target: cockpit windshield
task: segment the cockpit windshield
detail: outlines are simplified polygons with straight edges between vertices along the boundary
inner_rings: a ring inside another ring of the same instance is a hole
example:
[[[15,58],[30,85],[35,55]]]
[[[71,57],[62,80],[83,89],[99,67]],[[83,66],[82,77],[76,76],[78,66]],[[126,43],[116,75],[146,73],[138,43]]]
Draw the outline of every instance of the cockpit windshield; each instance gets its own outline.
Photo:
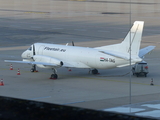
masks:
[[[28,50],[32,51],[32,47],[29,47]]]

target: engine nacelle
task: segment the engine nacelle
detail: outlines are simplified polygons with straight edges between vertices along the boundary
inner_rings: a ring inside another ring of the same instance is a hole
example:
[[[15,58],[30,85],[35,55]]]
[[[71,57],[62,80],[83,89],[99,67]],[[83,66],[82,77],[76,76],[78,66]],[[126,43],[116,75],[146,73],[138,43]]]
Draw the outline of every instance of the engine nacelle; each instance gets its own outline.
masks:
[[[49,63],[57,65],[53,67],[61,67],[63,64],[63,62],[57,59],[51,57],[40,55],[36,55],[34,56],[33,57],[34,61],[37,62],[42,62]],[[39,66],[37,67],[46,68],[52,68],[52,66],[47,66],[40,64],[36,66]]]

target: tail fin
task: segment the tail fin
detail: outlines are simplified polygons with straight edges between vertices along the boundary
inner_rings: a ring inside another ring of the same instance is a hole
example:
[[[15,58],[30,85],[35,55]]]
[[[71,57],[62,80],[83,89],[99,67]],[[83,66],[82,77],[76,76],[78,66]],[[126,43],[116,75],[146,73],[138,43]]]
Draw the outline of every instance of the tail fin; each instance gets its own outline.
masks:
[[[129,54],[130,48],[131,45],[131,54],[134,56],[138,56],[139,52],[140,44],[142,36],[143,29],[144,23],[144,21],[135,21],[132,27],[123,41],[119,44],[115,44],[106,46],[96,47],[96,49],[99,49],[103,51],[111,51],[115,53],[118,53],[116,52],[123,54]]]
[[[135,21],[131,29],[128,33],[127,35],[120,45],[121,49],[121,51],[125,53],[129,53],[130,49],[130,45],[131,47],[131,54],[134,55],[138,56],[140,47],[140,44],[142,36],[143,29],[144,23],[144,21]]]

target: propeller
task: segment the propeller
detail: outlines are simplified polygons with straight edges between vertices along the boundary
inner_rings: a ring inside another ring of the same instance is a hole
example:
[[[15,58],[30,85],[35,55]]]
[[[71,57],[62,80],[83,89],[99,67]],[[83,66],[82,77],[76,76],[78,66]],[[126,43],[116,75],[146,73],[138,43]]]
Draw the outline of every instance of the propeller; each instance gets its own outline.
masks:
[[[35,63],[32,67],[31,71],[34,72],[36,71],[36,65]],[[35,49],[35,45],[33,43],[33,56],[37,55],[36,54]],[[34,60],[34,59],[33,58],[33,60]]]
[[[72,46],[74,46],[74,42],[72,40]]]
[[[33,57],[36,53],[35,52],[35,45],[33,43]]]

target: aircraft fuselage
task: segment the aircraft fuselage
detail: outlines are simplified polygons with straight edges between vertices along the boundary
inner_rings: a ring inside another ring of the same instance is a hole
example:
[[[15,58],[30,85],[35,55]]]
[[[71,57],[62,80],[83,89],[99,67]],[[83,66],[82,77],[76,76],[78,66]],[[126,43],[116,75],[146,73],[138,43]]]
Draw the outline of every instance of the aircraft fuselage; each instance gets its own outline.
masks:
[[[58,60],[64,62],[62,61],[69,62],[74,61],[73,65],[74,64],[76,68],[89,68],[104,69],[113,68],[122,63],[123,64],[124,64],[124,59],[123,62],[121,60],[121,59],[99,52],[101,51],[93,48],[82,47],[72,46],[59,45],[55,44],[37,43],[34,44],[35,48],[35,54],[38,55],[42,55],[42,58],[40,59],[43,59],[43,56],[52,57],[57,59]],[[33,44],[30,49],[26,50],[23,54],[22,52],[22,58],[25,59],[27,58],[28,60],[32,55],[33,57]],[[129,62],[127,61],[126,61],[127,63]]]

